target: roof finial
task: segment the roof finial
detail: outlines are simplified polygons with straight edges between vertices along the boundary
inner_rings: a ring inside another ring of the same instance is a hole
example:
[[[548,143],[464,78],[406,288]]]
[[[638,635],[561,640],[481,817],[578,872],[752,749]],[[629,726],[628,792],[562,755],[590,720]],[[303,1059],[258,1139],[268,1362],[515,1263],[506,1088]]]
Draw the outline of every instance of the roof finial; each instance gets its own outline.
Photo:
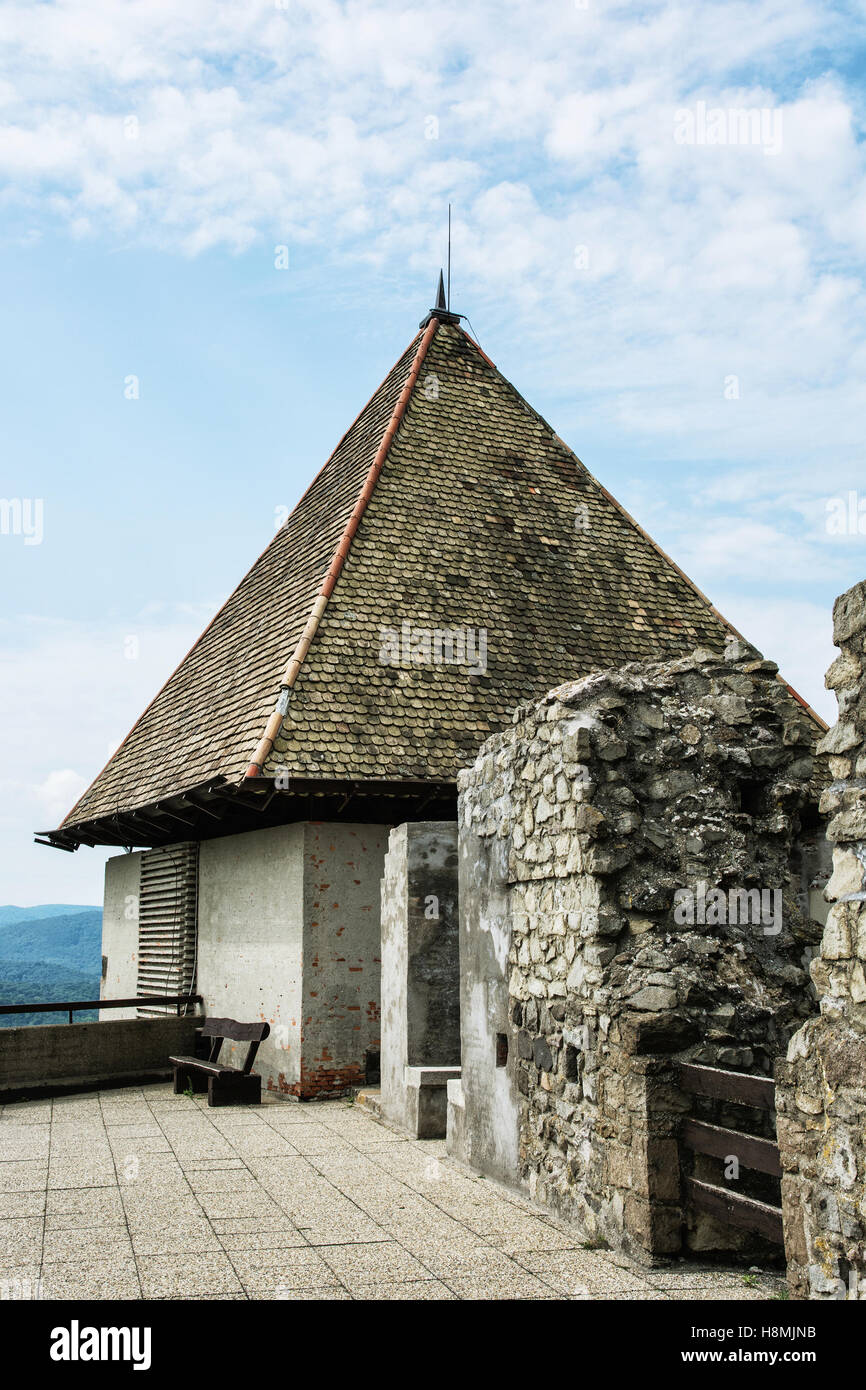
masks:
[[[448,308],[446,299],[443,272],[440,268],[436,304],[436,310],[447,311]]]
[[[450,311],[450,204],[449,207],[449,263],[448,267],[449,279],[448,293],[446,293],[445,279],[443,271],[440,267],[436,297],[435,307],[431,309],[418,326],[423,329],[433,317],[444,323],[459,325],[462,315]]]

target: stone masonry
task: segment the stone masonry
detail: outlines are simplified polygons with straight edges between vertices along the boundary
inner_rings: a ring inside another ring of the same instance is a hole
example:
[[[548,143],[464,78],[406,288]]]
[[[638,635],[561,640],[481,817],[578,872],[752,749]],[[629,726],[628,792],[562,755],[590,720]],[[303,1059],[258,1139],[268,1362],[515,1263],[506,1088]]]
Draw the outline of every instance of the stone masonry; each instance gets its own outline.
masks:
[[[777,677],[777,668],[743,643],[731,639],[723,655],[705,649],[675,661],[628,665],[561,686],[539,703],[516,709],[512,730],[489,740],[460,782],[461,999],[464,1079],[449,1090],[449,1148],[455,1157],[502,1179],[513,1156],[517,1177],[538,1202],[612,1245],[646,1255],[726,1245],[731,1235],[707,1219],[689,1224],[682,1203],[678,1127],[690,1100],[678,1089],[676,1064],[686,1060],[767,1075],[794,1031],[816,1007],[807,970],[822,928],[809,917],[809,888],[820,874],[817,793],[813,791],[815,723]]]
[[[786,1060],[776,1069],[779,1142],[784,1172],[782,1190],[789,1285],[796,1298],[866,1299],[866,944],[866,683],[863,676],[866,651],[866,583],[861,582],[839,598],[834,607],[834,639],[841,653],[827,672],[826,685],[836,691],[840,718],[820,746],[828,756],[832,782],[823,794],[822,809],[831,817],[827,834],[833,846],[833,874],[825,892],[833,904],[826,924],[819,958],[812,962],[811,974],[820,998],[820,1016],[809,1020],[791,1041]]]

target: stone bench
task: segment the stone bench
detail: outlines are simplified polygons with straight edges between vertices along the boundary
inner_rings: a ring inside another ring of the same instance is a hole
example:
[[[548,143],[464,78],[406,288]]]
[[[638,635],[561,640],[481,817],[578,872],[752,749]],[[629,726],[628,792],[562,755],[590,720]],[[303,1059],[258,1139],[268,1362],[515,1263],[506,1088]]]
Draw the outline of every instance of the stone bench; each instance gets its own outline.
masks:
[[[448,1084],[460,1078],[462,1069],[458,1066],[415,1066],[405,1065],[404,1076],[407,1128],[416,1138],[444,1138],[446,1134]]]

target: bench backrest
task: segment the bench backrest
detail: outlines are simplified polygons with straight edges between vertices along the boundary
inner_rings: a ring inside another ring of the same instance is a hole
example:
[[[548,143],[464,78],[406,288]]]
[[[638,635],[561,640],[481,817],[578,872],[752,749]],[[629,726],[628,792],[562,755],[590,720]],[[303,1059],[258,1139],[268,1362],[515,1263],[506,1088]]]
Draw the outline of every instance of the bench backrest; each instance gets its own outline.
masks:
[[[212,1038],[212,1042],[208,1060],[216,1063],[223,1039],[238,1042],[249,1042],[250,1044],[242,1071],[247,1075],[251,1070],[260,1042],[270,1034],[270,1028],[267,1022],[242,1023],[228,1018],[207,1018],[204,1023],[201,1032],[204,1037]]]

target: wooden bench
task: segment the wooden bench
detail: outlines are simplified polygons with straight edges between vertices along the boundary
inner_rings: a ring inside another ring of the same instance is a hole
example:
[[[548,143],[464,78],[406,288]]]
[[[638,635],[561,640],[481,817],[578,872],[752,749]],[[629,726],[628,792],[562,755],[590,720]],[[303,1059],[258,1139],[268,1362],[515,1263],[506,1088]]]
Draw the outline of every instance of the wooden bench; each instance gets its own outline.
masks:
[[[267,1022],[243,1023],[227,1018],[207,1018],[200,1032],[202,1037],[212,1039],[208,1059],[186,1056],[170,1056],[169,1061],[174,1065],[174,1094],[182,1094],[190,1087],[194,1093],[202,1093],[207,1090],[209,1106],[236,1104],[259,1104],[261,1099],[261,1077],[250,1073],[260,1042],[269,1035],[270,1029]],[[224,1039],[236,1042],[248,1042],[249,1046],[243,1068],[226,1066],[217,1060]]]

